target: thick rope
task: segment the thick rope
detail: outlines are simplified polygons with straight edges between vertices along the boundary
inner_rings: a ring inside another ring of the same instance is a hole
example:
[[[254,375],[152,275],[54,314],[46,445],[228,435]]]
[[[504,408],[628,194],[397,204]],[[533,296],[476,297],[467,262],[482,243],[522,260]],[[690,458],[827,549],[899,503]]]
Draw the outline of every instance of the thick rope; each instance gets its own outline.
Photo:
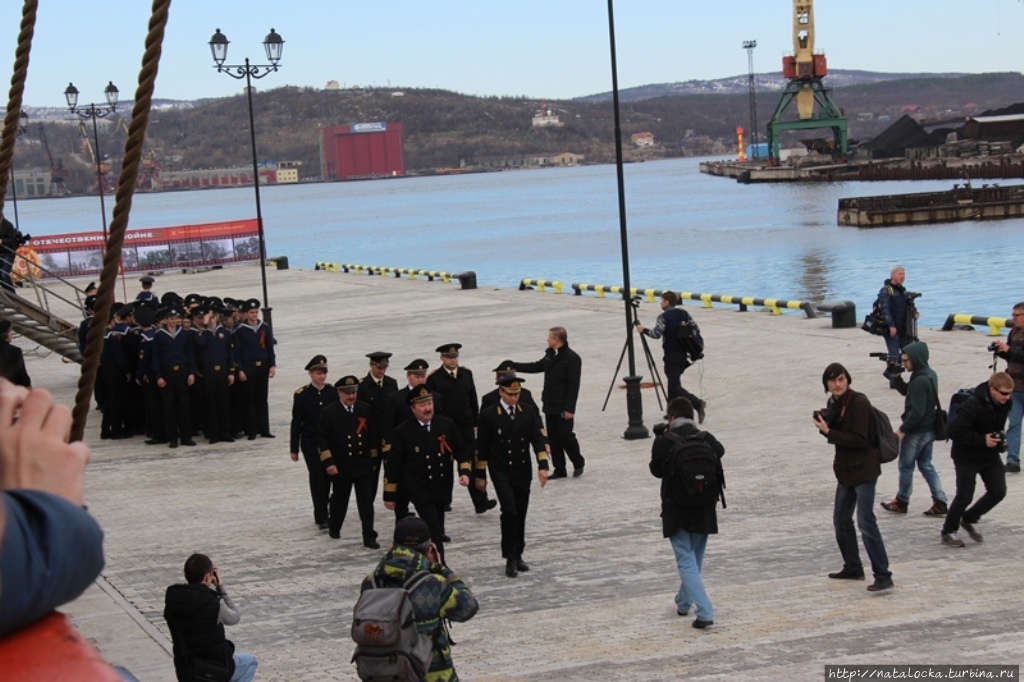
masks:
[[[146,43],[125,150],[108,237],[104,254],[104,265],[101,273],[93,319],[87,337],[87,344],[73,412],[72,441],[82,440],[87,419],[107,322],[113,302],[115,285],[118,274],[124,236],[127,229],[132,201],[141,162],[142,152],[167,19],[171,0],[154,0]]]
[[[25,0],[20,31],[15,55],[14,70],[11,80],[11,86],[2,135],[0,139],[0,215],[2,215],[7,187],[21,115],[21,108],[25,82],[27,78],[27,74],[37,8],[38,4],[37,0]]]

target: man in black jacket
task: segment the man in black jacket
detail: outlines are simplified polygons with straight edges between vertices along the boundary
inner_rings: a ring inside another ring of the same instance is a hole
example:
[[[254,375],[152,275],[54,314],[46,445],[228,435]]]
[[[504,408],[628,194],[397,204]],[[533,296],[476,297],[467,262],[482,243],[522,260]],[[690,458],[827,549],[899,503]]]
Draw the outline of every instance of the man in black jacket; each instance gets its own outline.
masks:
[[[681,386],[681,375],[691,364],[686,351],[678,337],[678,331],[680,324],[692,321],[691,315],[679,306],[679,297],[674,291],[664,291],[660,298],[660,305],[663,311],[658,317],[654,329],[646,328],[636,320],[635,325],[637,332],[650,338],[662,340],[665,379],[667,384],[667,398],[684,397],[688,399],[696,411],[699,423],[703,423],[705,416],[705,402]]]
[[[580,447],[574,431],[574,419],[582,372],[582,362],[580,356],[569,347],[567,340],[567,330],[563,327],[554,327],[549,330],[547,351],[542,359],[531,363],[514,362],[518,372],[526,373],[544,373],[544,385],[541,398],[554,469],[548,479],[563,478],[567,477],[566,456],[570,459],[574,467],[573,477],[580,477],[584,472],[585,460],[580,451]]]
[[[950,424],[948,432],[953,444],[951,451],[956,473],[956,493],[947,513],[941,535],[941,542],[948,546],[961,548],[966,545],[956,534],[961,526],[975,542],[983,542],[983,535],[974,527],[980,518],[996,506],[1006,495],[1005,471],[999,452],[1005,445],[1005,436],[1002,432],[1009,412],[1014,385],[1013,379],[1004,372],[998,372],[976,388],[973,396],[962,404]],[[976,479],[980,475],[987,492],[972,506],[967,508],[974,496]]]
[[[240,615],[225,588],[218,569],[206,555],[196,553],[190,556],[185,563],[184,572],[187,584],[176,584],[166,588],[164,617],[172,636],[175,671],[179,682],[192,682],[203,679],[229,680],[233,682],[248,682],[254,678],[258,662],[252,654],[235,651],[233,643],[225,637],[224,625],[233,625],[240,621]]]
[[[305,367],[311,382],[296,390],[293,399],[292,418],[290,428],[290,457],[293,462],[298,462],[301,453],[306,465],[315,523],[322,530],[328,528],[328,510],[331,482],[321,463],[317,440],[321,414],[326,407],[339,401],[338,391],[327,383],[328,365],[326,355],[315,355]]]
[[[661,480],[663,535],[671,540],[681,581],[675,600],[678,616],[687,616],[692,607],[696,607],[696,618],[691,625],[701,630],[713,624],[713,606],[704,586],[701,573],[708,535],[718,533],[716,507],[717,499],[700,506],[687,506],[675,499],[671,480],[678,469],[680,453],[673,449],[674,441],[667,436],[668,430],[683,438],[703,433],[703,439],[720,459],[724,454],[724,448],[713,435],[698,430],[691,404],[684,397],[671,400],[667,408],[668,426],[656,438],[652,446],[652,455],[649,467],[652,474]]]
[[[1005,469],[1007,473],[1020,473],[1020,453],[1022,426],[1024,419],[1024,302],[1018,302],[1012,309],[1013,326],[1005,341],[995,341],[992,345],[998,356],[1007,361],[1006,373],[1014,380],[1014,388],[1006,433],[1006,462]]]

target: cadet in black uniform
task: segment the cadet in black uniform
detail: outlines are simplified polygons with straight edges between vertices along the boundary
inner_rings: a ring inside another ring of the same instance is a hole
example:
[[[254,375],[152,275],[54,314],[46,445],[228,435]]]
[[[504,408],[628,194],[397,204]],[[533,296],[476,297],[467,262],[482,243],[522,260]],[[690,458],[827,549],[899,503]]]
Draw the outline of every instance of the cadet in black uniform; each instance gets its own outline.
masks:
[[[436,350],[440,355],[442,366],[428,376],[426,386],[443,397],[443,403],[435,406],[437,413],[453,420],[469,450],[475,451],[476,428],[480,408],[472,372],[467,368],[459,366],[459,352],[462,344],[451,343],[440,346]],[[481,514],[497,506],[497,501],[488,499],[486,489],[481,490],[474,486],[469,486],[468,491],[477,514]]]
[[[152,290],[152,286],[154,282],[154,278],[148,275],[140,278],[139,281],[142,287],[142,291],[138,293],[135,300],[156,310],[159,306],[160,302],[157,296]]]
[[[161,396],[163,419],[170,448],[178,448],[179,440],[182,445],[193,446],[188,388],[194,383],[196,370],[190,334],[180,328],[181,312],[180,308],[172,307],[165,312],[165,326],[156,333],[152,342],[152,367]]]
[[[399,495],[405,494],[415,507],[418,514],[430,528],[431,537],[443,558],[445,537],[444,510],[451,503],[453,483],[452,461],[458,461],[460,485],[468,486],[471,473],[472,453],[466,447],[453,421],[443,416],[435,415],[433,393],[425,386],[420,386],[408,393],[407,399],[414,417],[404,421],[394,431],[394,440],[386,443],[384,498],[386,508],[394,509]]]
[[[512,374],[499,381],[499,401],[483,408],[480,415],[477,445],[477,461],[474,469],[476,487],[484,488],[488,472],[501,505],[501,552],[506,561],[506,576],[515,578],[519,571],[528,571],[529,567],[522,559],[525,543],[525,522],[529,504],[532,473],[530,446],[535,450],[538,466],[538,479],[542,488],[546,485],[548,474],[548,447],[539,412],[535,407],[521,403],[522,379]]]
[[[310,383],[296,390],[293,400],[292,417],[290,431],[290,456],[293,461],[298,461],[300,450],[306,465],[315,522],[320,529],[327,529],[329,516],[328,507],[331,483],[321,463],[317,440],[321,413],[326,406],[338,402],[338,392],[326,382],[328,371],[327,358],[322,355],[315,355],[305,367],[310,377]]]
[[[361,523],[363,546],[373,549],[379,549],[374,523],[374,503],[380,464],[375,435],[372,428],[369,405],[358,400],[359,379],[352,375],[340,378],[335,384],[340,400],[325,407],[321,414],[317,438],[320,460],[330,478],[333,488],[329,505],[329,536],[338,540],[345,517],[352,489],[355,488],[357,507]]]
[[[138,363],[134,379],[136,384],[141,387],[145,414],[145,423],[146,445],[166,444],[168,440],[163,423],[161,392],[157,386],[152,364],[152,341],[158,329],[155,325],[162,322],[163,314],[144,304],[136,312],[136,321],[141,326]]]
[[[273,378],[276,371],[275,342],[271,328],[259,318],[260,301],[254,298],[244,302],[245,319],[241,324],[237,325],[233,336],[235,345],[239,379],[243,385],[245,417],[245,430],[249,440],[254,440],[257,434],[265,438],[275,438],[270,431],[268,402],[269,380]]]
[[[230,311],[218,306],[204,315],[194,340],[197,353],[198,368],[203,377],[202,385],[205,391],[206,412],[204,426],[204,432],[210,443],[225,442],[234,442],[230,405],[230,387],[234,384],[236,368],[232,333],[222,325],[223,318],[231,315]]]
[[[116,304],[111,309],[112,314],[105,333],[99,364],[99,379],[103,389],[103,414],[101,422],[101,439],[123,439],[132,436],[125,430],[127,387],[130,376],[124,353],[123,337],[129,325],[123,320],[131,316],[123,307]]]

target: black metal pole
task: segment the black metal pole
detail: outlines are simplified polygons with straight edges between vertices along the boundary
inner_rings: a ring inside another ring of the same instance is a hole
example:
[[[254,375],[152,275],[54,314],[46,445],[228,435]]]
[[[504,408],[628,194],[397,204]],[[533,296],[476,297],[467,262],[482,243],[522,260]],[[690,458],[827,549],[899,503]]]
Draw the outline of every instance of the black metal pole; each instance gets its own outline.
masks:
[[[97,184],[101,207],[101,216],[105,250],[108,234],[108,228],[105,210],[104,185],[98,139],[98,130],[97,123],[98,113],[95,109],[95,105],[90,105],[91,114],[90,117],[92,122],[94,137],[94,153],[96,166]]]
[[[261,208],[260,189],[252,96],[251,71],[250,60],[245,58],[246,90],[250,128],[253,174],[260,255],[260,267],[262,283],[263,306],[262,310],[264,323],[272,327],[272,309],[269,303],[266,272],[266,252],[264,230]]]
[[[629,375],[624,377],[626,385],[628,425],[623,435],[625,439],[635,439],[648,438],[650,433],[643,423],[642,395],[640,389],[641,376],[636,375],[633,335],[633,322],[631,310],[631,289],[629,271],[628,238],[626,212],[622,145],[615,39],[613,0],[608,0],[608,14],[614,118],[614,129],[621,246],[621,253],[623,272],[623,288],[622,292],[625,315],[625,328]]]

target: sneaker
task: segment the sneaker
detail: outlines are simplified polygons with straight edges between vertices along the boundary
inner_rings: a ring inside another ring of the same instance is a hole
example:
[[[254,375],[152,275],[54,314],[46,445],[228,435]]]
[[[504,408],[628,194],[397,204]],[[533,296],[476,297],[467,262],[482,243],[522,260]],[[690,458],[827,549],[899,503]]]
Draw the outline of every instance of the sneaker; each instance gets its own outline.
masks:
[[[947,503],[938,501],[934,501],[932,506],[922,514],[931,517],[945,517],[948,510]]]
[[[1021,470],[1019,462],[1007,462],[1005,466],[1005,472],[1010,473],[1020,473]]]
[[[851,580],[865,580],[865,574],[863,569],[857,570],[850,570],[845,567],[843,569],[837,572],[829,573],[828,576],[830,579]]]
[[[941,543],[947,546],[957,548],[963,548],[966,546],[963,540],[960,539],[955,533],[951,534],[943,533],[941,536]]]
[[[887,590],[892,588],[894,584],[891,578],[883,577],[876,577],[873,583],[867,587],[867,591],[875,592]]]
[[[979,543],[983,542],[984,538],[981,532],[976,529],[975,524],[961,520],[960,526],[966,531],[973,541]]]
[[[889,502],[882,502],[881,507],[887,511],[899,514],[906,514],[908,510],[906,503],[901,501],[897,498],[895,498]]]

